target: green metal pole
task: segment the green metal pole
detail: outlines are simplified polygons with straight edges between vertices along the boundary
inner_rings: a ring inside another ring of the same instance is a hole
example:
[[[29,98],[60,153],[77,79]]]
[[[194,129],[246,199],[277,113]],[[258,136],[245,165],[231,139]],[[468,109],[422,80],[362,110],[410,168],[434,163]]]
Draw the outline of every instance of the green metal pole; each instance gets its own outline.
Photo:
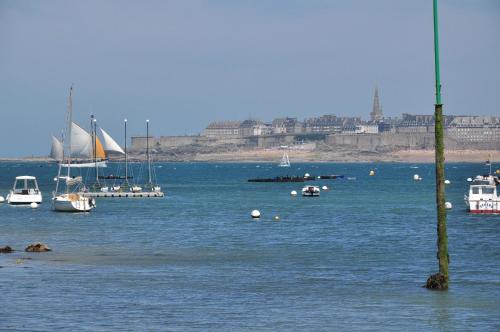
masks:
[[[435,73],[436,95],[436,104],[441,106],[441,86],[440,81],[439,48],[438,22],[438,9],[437,0],[433,0],[433,6],[434,28],[434,43],[435,65]]]
[[[449,278],[448,267],[449,263],[447,231],[446,226],[445,189],[445,184],[444,163],[445,159],[444,154],[444,128],[441,98],[440,70],[439,65],[439,53],[437,0],[433,0],[434,26],[434,40],[435,62],[436,95],[435,114],[435,156],[436,178],[436,194],[437,216],[437,243],[438,249],[437,256],[439,264],[439,273],[430,276],[427,282],[427,287],[431,289],[440,289],[444,290],[448,289],[448,282]]]

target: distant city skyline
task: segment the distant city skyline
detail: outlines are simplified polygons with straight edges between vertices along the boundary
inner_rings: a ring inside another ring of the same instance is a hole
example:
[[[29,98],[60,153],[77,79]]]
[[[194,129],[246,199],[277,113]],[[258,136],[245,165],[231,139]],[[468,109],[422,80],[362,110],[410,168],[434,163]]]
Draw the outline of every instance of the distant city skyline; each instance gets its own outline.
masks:
[[[50,134],[58,135],[64,126],[69,87],[74,84],[74,103],[75,121],[87,126],[93,113],[99,124],[122,144],[123,119],[128,117],[130,136],[145,134],[145,120],[151,119],[151,135],[174,135],[200,133],[210,121],[226,119],[241,120],[250,118],[269,119],[289,116],[303,119],[328,114],[368,118],[373,110],[373,93],[377,85],[384,116],[393,117],[403,113],[432,115],[434,100],[432,25],[432,3],[428,1],[405,2],[392,0],[258,2],[246,1],[86,1],[18,1],[2,0],[0,4],[0,132],[0,156],[47,155],[50,149]],[[499,116],[500,112],[496,94],[500,85],[500,1],[441,0],[440,4],[443,99],[445,114]]]

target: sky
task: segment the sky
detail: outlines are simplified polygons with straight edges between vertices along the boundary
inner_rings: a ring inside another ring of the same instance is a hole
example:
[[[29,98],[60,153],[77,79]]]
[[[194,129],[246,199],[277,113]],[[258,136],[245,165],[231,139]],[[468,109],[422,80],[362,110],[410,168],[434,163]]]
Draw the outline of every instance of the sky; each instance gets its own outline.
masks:
[[[254,1],[246,0],[126,1],[94,0],[78,1],[0,1],[0,157],[39,156],[49,154],[51,133],[58,136],[65,124],[69,87],[74,86],[73,110],[76,122],[88,127],[90,115],[94,113],[100,126],[122,143],[123,119],[127,117],[130,135],[145,135],[145,120],[149,119],[152,136],[198,134],[210,121],[257,119],[269,121],[276,117],[292,116],[300,119],[327,114],[368,118],[372,107],[374,87],[378,86],[385,116],[399,116],[403,113],[432,114],[434,107],[434,73],[432,1],[370,0],[337,1],[309,0]],[[442,93],[445,114],[488,115],[500,116],[500,0],[441,0],[439,4]]]

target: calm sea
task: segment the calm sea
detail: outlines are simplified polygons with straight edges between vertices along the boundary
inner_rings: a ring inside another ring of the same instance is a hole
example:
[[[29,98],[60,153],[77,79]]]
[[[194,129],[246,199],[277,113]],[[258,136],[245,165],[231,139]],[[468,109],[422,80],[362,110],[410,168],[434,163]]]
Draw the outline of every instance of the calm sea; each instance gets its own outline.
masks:
[[[447,187],[447,199],[454,205],[448,216],[451,286],[449,292],[433,292],[422,288],[426,278],[437,270],[433,164],[347,164],[321,163],[295,164],[287,171],[272,164],[208,163],[161,163],[155,166],[159,180],[167,195],[162,199],[99,199],[95,210],[88,214],[64,214],[51,211],[50,194],[54,187],[55,165],[30,163],[0,163],[0,194],[5,197],[16,175],[36,175],[44,195],[44,203],[37,209],[0,205],[0,246],[9,245],[20,251],[12,254],[0,254],[0,331],[142,331],[214,331],[278,331],[389,330],[405,331],[500,330],[500,216],[474,216],[467,214],[463,199],[468,187],[466,178],[488,171],[483,164],[447,164],[446,177],[452,182]],[[307,172],[314,175],[343,174],[354,179],[316,181],[332,189],[317,198],[290,197],[290,190],[300,191],[302,184],[247,183],[247,178],[283,175],[302,175]],[[37,241],[45,242],[54,250],[50,253],[32,254],[23,252],[25,245]],[[259,209],[263,216],[258,222],[249,218],[252,209]],[[416,172],[424,180],[417,183],[411,179]],[[371,168],[376,168],[376,177],[367,176]],[[272,220],[278,214],[280,221]]]

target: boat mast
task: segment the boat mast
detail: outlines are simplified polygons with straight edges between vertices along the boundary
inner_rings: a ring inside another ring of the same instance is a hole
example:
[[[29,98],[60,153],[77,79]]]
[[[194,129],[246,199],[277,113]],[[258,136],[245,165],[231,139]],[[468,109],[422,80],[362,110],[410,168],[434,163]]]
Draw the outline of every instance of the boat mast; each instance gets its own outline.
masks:
[[[96,184],[99,184],[98,175],[97,156],[96,152],[97,144],[96,139],[97,141],[96,123],[96,119],[93,114],[92,116],[91,114],[91,127],[93,138],[93,157],[94,161],[95,171]]]
[[[68,128],[67,133],[68,149],[67,174],[68,179],[70,178],[71,158],[72,151],[71,148],[71,137],[72,117],[72,96],[73,86],[71,86],[70,89],[69,99],[68,112]],[[66,189],[67,193],[69,193],[69,187],[67,184]]]
[[[124,137],[125,143],[124,143],[125,161],[125,182],[128,186],[128,165],[127,146],[127,119],[124,119]]]
[[[151,187],[152,186],[151,171],[151,167],[149,151],[149,120],[146,120],[147,133],[146,140],[146,151],[148,167],[148,183]]]
[[[492,173],[492,165],[491,152],[488,157],[489,170],[489,174],[491,177]]]

